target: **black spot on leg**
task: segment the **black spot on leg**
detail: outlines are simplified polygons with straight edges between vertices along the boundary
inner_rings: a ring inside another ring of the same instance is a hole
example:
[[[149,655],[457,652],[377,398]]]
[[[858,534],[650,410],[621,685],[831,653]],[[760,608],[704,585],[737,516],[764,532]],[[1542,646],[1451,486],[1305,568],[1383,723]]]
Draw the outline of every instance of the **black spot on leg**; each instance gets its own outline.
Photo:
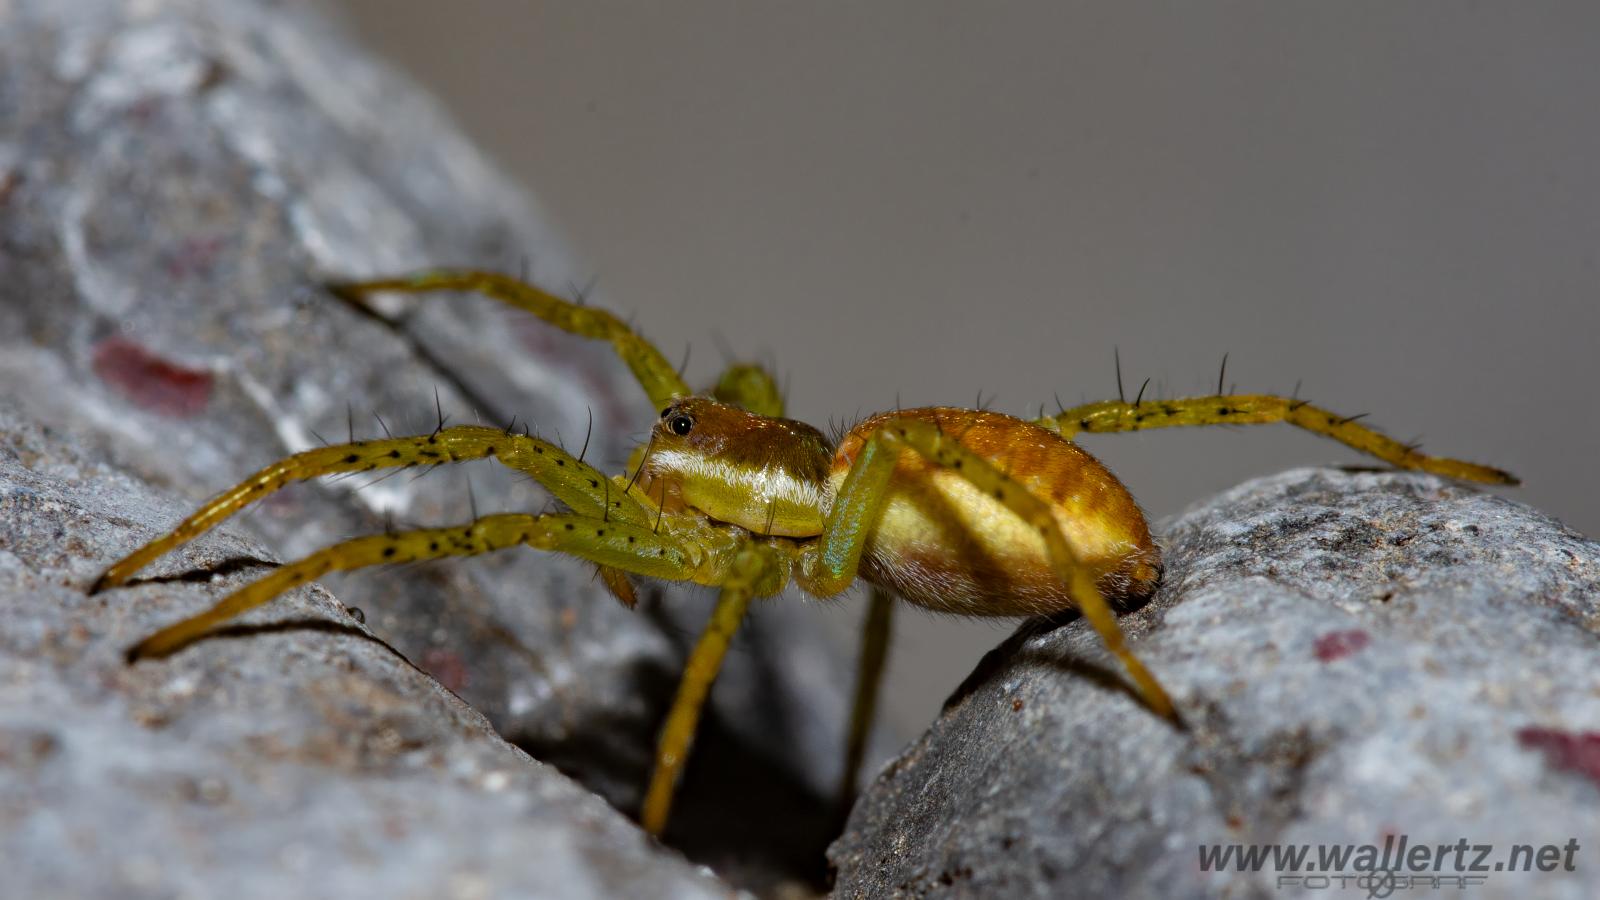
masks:
[[[556,459],[556,466],[564,467],[566,461],[562,459]]]
[[[566,531],[571,531],[575,530],[575,525],[571,523],[566,523],[564,527]]]
[[[437,552],[439,548],[439,543],[436,541],[432,541],[429,545],[430,552]]]
[[[1228,407],[1221,407],[1217,409],[1217,415],[1225,417],[1231,414],[1233,410]]]
[[[358,462],[360,458],[358,454],[349,454],[344,459],[344,463],[349,464]]]
[[[545,452],[543,447],[535,444],[535,452],[542,455]]]
[[[397,459],[401,458],[401,452],[397,449],[390,451],[389,456],[392,459]]]
[[[597,537],[603,537],[606,533],[604,529],[597,529],[596,534]]]
[[[628,543],[632,544],[636,542],[636,537],[631,535],[627,537]]]
[[[382,556],[386,559],[393,558],[397,552],[397,548],[393,546],[388,546],[382,552]]]
[[[598,480],[590,479],[589,482],[592,488],[598,488],[599,484]]]

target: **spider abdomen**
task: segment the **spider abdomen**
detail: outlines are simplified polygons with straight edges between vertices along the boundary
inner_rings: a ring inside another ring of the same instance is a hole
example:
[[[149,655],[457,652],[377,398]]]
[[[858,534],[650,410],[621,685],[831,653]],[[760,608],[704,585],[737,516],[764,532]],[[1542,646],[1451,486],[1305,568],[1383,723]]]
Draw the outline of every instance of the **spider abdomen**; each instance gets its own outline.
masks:
[[[1016,616],[1057,613],[1073,607],[1068,587],[1052,567],[1043,537],[1014,511],[976,487],[959,472],[938,466],[909,448],[900,453],[891,476],[885,506],[867,534],[861,576],[894,591],[909,602],[935,611],[965,615]],[[929,422],[1012,478],[1047,505],[1082,564],[1090,568],[1103,594],[1115,603],[1141,599],[1151,594],[1160,578],[1159,556],[1142,512],[1121,482],[1100,462],[1072,442],[1034,424],[999,413],[951,408],[923,408],[873,416],[856,426],[841,441],[830,472],[835,492],[867,437],[886,420],[903,417]]]

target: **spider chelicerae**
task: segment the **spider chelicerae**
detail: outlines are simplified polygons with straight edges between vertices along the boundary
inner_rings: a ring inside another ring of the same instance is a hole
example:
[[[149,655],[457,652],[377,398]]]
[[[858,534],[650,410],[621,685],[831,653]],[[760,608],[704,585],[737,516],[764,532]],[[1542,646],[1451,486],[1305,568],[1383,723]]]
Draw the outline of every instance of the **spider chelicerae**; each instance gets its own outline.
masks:
[[[540,437],[484,426],[442,427],[426,435],[359,441],[307,450],[268,465],[212,499],[170,531],[109,567],[91,590],[120,586],[154,560],[287,484],[328,475],[492,458],[535,479],[566,508],[553,514],[489,514],[457,527],[420,529],[354,538],[277,568],[200,613],[150,635],[129,651],[130,659],[170,655],[218,625],[332,571],[490,552],[517,546],[568,553],[596,564],[609,591],[631,607],[636,599],[630,575],[693,582],[721,589],[713,614],[690,657],[658,742],[640,823],[655,835],[663,830],[704,703],[734,635],[753,599],[776,594],[791,582],[816,597],[838,596],[860,577],[872,585],[842,790],[847,796],[855,784],[886,652],[893,597],[939,612],[976,616],[1024,616],[1079,611],[1097,632],[1151,712],[1181,724],[1177,706],[1125,642],[1113,609],[1146,599],[1159,584],[1162,563],[1147,524],[1129,492],[1107,468],[1072,441],[1078,432],[1117,432],[1177,426],[1289,423],[1329,437],[1396,466],[1472,481],[1515,485],[1514,476],[1495,468],[1425,454],[1357,422],[1290,396],[1221,393],[1196,398],[1093,402],[1029,421],[990,411],[945,407],[898,410],[867,417],[834,441],[809,425],[785,417],[777,382],[758,366],[733,365],[707,394],[695,394],[656,348],[609,311],[567,301],[515,278],[477,270],[435,270],[399,278],[332,284],[332,292],[358,305],[375,293],[478,292],[523,310],[568,333],[610,341],[660,415],[624,473],[610,476]]]

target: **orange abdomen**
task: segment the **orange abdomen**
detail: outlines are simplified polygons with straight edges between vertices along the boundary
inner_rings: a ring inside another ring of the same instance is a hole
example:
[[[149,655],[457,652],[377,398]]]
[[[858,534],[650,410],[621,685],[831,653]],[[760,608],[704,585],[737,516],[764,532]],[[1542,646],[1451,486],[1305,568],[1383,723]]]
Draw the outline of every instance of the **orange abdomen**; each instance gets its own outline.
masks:
[[[969,615],[1017,616],[1056,613],[1072,607],[1067,587],[1052,570],[1043,539],[1009,508],[974,487],[956,472],[936,466],[912,450],[903,451],[891,476],[886,506],[867,536],[860,574],[915,604],[941,612]],[[1143,599],[1155,589],[1160,577],[1160,560],[1143,514],[1124,486],[1105,466],[1067,439],[1023,420],[997,413],[951,408],[926,408],[877,415],[856,425],[840,443],[829,475],[835,492],[866,437],[885,419],[904,416],[932,423],[1047,502],[1082,565],[1090,567],[1102,591],[1113,602]]]

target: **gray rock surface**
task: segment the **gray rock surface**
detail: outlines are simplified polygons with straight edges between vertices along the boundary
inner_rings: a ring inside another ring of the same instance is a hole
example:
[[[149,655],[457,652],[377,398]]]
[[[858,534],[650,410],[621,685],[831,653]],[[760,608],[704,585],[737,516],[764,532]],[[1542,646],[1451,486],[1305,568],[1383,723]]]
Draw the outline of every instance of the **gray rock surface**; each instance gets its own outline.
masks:
[[[536,432],[588,447],[588,459],[616,471],[652,412],[608,348],[562,334],[485,299],[454,297],[393,306],[382,321],[345,307],[318,287],[323,276],[358,277],[449,264],[519,271],[556,290],[591,280],[527,198],[504,181],[427,98],[359,50],[306,5],[253,0],[18,0],[0,5],[0,389],[31,421],[72,432],[90,455],[146,481],[172,500],[160,516],[125,511],[123,526],[72,539],[84,577],[174,523],[197,503],[270,461],[327,440],[379,434],[379,415],[396,433],[432,430],[436,395],[451,421],[531,422]],[[395,571],[371,570],[331,582],[343,602],[364,611],[372,631],[486,715],[505,738],[574,775],[626,811],[637,807],[655,733],[710,598],[704,593],[650,590],[636,613],[606,597],[585,565],[528,552]],[[850,671],[796,604],[761,605],[730,659],[668,839],[721,866],[758,869],[757,881],[808,867],[821,875]],[[260,542],[253,555],[283,559],[382,526],[456,523],[469,516],[468,476],[483,511],[542,509],[544,492],[492,465],[474,464],[426,477],[297,486],[237,519],[235,538],[207,538],[151,567],[154,576],[191,574],[239,549],[243,533]],[[170,586],[111,595],[106,603],[158,603]]]
[[[1247,483],[1164,523],[1167,577],[1153,602],[1123,619],[1136,650],[1174,694],[1190,729],[1182,733],[1148,714],[1130,697],[1122,674],[1084,624],[1030,623],[985,659],[928,733],[884,769],[853,812],[846,834],[830,849],[839,897],[1151,897],[1420,896],[1402,867],[1394,884],[1278,885],[1277,872],[1201,872],[1201,844],[1384,844],[1386,839],[1494,845],[1491,866],[1515,844],[1560,845],[1576,837],[1575,872],[1488,872],[1487,883],[1444,892],[1474,897],[1600,897],[1600,546],[1525,506],[1423,475],[1301,469]]]
[[[319,587],[298,592],[212,639],[159,665],[126,665],[126,646],[153,629],[206,605],[251,575],[249,570],[211,578],[158,580],[118,593],[86,597],[82,586],[98,573],[97,551],[182,512],[184,506],[0,406],[0,857],[6,861],[1,895],[19,898],[288,897],[490,898],[495,897],[728,897],[732,889],[649,840],[606,802],[497,737],[487,720],[348,616],[341,604]],[[189,558],[198,567],[268,552],[230,528]]]

